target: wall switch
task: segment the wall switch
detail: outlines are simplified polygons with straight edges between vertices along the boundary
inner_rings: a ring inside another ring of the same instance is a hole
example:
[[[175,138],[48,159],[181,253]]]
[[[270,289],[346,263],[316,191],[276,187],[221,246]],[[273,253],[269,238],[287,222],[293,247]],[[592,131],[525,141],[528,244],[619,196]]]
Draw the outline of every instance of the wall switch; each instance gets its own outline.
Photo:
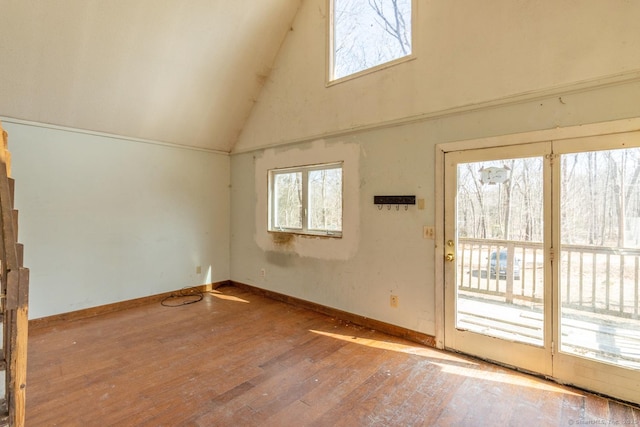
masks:
[[[394,295],[391,295],[390,298],[390,306],[394,308],[397,308],[398,306],[398,296]]]
[[[417,209],[420,210],[424,210],[425,208],[425,200],[424,198],[421,198],[417,199]]]
[[[266,271],[263,267],[260,271],[260,276],[261,278],[265,278],[266,276]]]
[[[430,226],[424,226],[423,229],[423,238],[428,239],[435,239],[435,231],[434,227]]]
[[[201,266],[196,266],[196,274],[200,274],[202,273],[202,269]]]

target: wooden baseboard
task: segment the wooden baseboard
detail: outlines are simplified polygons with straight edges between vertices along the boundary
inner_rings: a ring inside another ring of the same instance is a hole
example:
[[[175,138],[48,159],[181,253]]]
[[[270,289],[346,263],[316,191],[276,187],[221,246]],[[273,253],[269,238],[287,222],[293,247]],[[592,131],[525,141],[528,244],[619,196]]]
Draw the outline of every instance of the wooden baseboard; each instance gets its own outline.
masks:
[[[199,291],[206,292],[223,286],[230,285],[263,296],[324,314],[348,322],[412,341],[435,348],[435,337],[430,335],[351,313],[290,296],[239,282],[231,281],[221,281],[215,283],[193,287]],[[173,291],[114,303],[36,319],[29,320],[29,330],[35,330],[71,321],[83,319],[159,302],[180,290]]]
[[[164,299],[179,291],[179,290],[167,292],[119,302],[89,308],[40,318],[33,319],[29,320],[29,330],[35,330],[46,327],[54,326],[58,324],[76,320],[88,318],[154,303],[158,303]],[[223,281],[210,284],[206,284],[192,287],[200,292],[206,292],[229,283],[228,281]]]
[[[369,328],[394,336],[406,339],[421,344],[435,348],[436,344],[435,337],[430,335],[419,332],[355,314],[322,305],[290,296],[238,282],[233,281],[229,281],[229,284],[256,294],[321,313],[338,319]]]

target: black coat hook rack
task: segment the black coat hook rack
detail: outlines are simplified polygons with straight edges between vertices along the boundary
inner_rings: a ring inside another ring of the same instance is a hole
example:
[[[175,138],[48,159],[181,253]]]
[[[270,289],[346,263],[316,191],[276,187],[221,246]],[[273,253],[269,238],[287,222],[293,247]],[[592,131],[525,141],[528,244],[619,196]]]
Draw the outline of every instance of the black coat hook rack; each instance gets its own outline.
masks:
[[[382,210],[383,205],[387,205],[387,207],[390,211],[392,205],[396,205],[396,210],[399,210],[400,205],[404,205],[406,210],[408,210],[408,206],[416,204],[416,195],[393,195],[391,196],[374,196],[374,204],[377,205],[379,210]]]

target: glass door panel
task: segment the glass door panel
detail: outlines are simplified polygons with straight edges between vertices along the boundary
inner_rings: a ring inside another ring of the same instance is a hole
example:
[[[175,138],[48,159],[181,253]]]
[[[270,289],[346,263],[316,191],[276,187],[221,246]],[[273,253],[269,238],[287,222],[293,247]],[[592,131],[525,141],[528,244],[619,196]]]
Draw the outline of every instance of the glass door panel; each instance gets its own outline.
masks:
[[[543,157],[532,157],[464,163],[457,164],[457,241],[456,328],[507,340],[539,346],[544,346],[544,325],[543,200]]]
[[[557,141],[553,143],[554,158],[553,181],[553,208],[554,225],[553,246],[558,248],[554,263],[554,292],[553,335],[558,348],[553,358],[553,376],[561,381],[640,404],[640,315],[639,310],[640,254],[640,133],[636,131]]]
[[[640,370],[640,326],[639,303],[640,263],[640,148],[632,148],[567,154],[560,155],[560,181],[561,249],[559,280],[560,318],[560,351],[573,355],[624,368]]]
[[[549,161],[544,157],[550,153],[551,143],[537,143],[517,146],[450,152],[445,154],[445,244],[444,248],[445,312],[445,347],[476,355],[480,357],[544,374],[551,374],[551,296],[546,242],[550,241],[550,235],[545,225],[550,215],[548,183],[550,179]]]

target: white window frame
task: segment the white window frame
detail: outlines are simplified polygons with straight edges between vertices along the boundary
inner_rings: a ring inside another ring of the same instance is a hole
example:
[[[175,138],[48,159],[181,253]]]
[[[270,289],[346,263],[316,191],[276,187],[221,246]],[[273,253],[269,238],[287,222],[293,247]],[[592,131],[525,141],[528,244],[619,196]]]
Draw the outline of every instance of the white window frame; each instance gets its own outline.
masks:
[[[368,68],[359,71],[339,78],[334,77],[335,64],[334,51],[335,42],[334,23],[335,16],[334,11],[334,4],[335,0],[327,0],[327,9],[329,12],[329,18],[327,21],[327,56],[326,85],[327,87],[366,75],[416,59],[416,34],[417,12],[418,4],[417,0],[411,0],[411,53],[402,57]]]
[[[342,174],[341,200],[342,206],[341,215],[344,220],[344,175],[343,162],[334,162],[330,163],[300,166],[274,169],[268,170],[268,212],[269,216],[268,221],[268,231],[274,233],[284,233],[341,238],[343,230],[318,230],[309,228],[308,201],[308,178],[309,172],[321,170],[334,169],[340,169]],[[299,171],[302,175],[302,228],[291,228],[276,226],[276,204],[274,199],[275,193],[275,175],[282,174],[298,173]]]

